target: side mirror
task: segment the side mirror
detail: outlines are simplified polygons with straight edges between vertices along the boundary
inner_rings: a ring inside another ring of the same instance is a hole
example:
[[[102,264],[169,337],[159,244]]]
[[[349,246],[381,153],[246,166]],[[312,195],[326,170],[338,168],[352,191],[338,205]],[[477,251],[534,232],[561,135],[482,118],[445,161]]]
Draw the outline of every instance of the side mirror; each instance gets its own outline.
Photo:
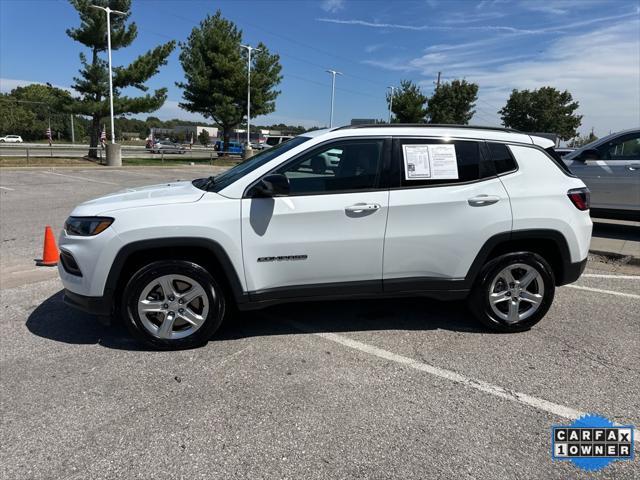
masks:
[[[582,161],[593,160],[600,160],[601,158],[600,153],[595,149],[587,149],[581,153],[578,159]]]
[[[249,197],[270,197],[288,195],[290,191],[290,185],[288,177],[282,174],[269,174],[264,177],[255,185],[251,189],[249,193]]]

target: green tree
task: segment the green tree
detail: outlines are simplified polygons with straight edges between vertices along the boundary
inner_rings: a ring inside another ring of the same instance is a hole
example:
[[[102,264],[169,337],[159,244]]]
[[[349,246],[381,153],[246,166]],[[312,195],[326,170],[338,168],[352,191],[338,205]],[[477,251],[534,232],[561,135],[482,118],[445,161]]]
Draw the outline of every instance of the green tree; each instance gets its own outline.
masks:
[[[479,86],[474,83],[470,83],[465,80],[454,80],[451,82],[445,82],[438,87],[428,101],[427,113],[429,118],[429,123],[444,124],[455,124],[466,125],[475,113],[474,109]]]
[[[90,147],[97,147],[102,119],[109,116],[108,62],[99,56],[107,50],[106,13],[102,10],[91,8],[91,5],[108,6],[112,9],[127,12],[124,16],[111,14],[111,47],[114,51],[130,45],[138,35],[135,23],[127,23],[132,0],[69,0],[73,7],[78,11],[81,22],[80,27],[67,29],[67,35],[90,49],[90,62],[84,54],[80,54],[81,68],[79,77],[74,78],[73,88],[81,95],[73,107],[74,112],[91,117],[90,140]],[[149,89],[144,83],[158,72],[159,67],[166,64],[167,58],[175,46],[175,41],[170,41],[151,50],[140,56],[127,66],[114,68],[113,75],[114,115],[149,112],[155,111],[164,104],[167,94],[167,88],[157,89],[154,93],[136,97],[123,96],[120,91],[128,87],[133,87],[145,92]],[[88,156],[95,157],[97,152],[91,149]]]
[[[392,113],[395,115],[394,122],[403,123],[424,123],[427,112],[426,106],[428,99],[422,92],[419,86],[408,80],[402,80],[400,87],[394,91],[393,97],[393,101],[391,105]],[[391,94],[387,92],[387,104],[391,103]]]
[[[0,125],[9,124],[14,134],[19,134],[26,140],[39,140],[44,138],[46,130],[50,124],[52,131],[52,135],[55,139],[59,136],[69,139],[71,138],[69,108],[73,100],[68,91],[48,85],[34,83],[29,85],[17,87],[7,94],[1,96],[2,102],[3,116],[7,116]]]
[[[210,136],[207,130],[202,130],[198,135],[198,141],[204,146],[208,145],[209,144]]]
[[[245,116],[247,108],[247,62],[246,51],[240,47],[242,40],[242,33],[234,23],[223,18],[219,9],[214,16],[207,16],[198,27],[194,28],[186,42],[181,45],[180,61],[184,70],[186,81],[175,84],[184,90],[181,107],[191,112],[199,113],[213,120],[222,128],[226,151],[232,130],[240,124]],[[282,80],[279,55],[270,53],[264,43],[257,43],[258,51],[253,51],[251,70],[251,117],[272,113],[275,109],[275,100],[280,92],[274,89]]]
[[[579,108],[579,103],[573,100],[571,93],[566,90],[562,92],[552,87],[545,86],[537,90],[513,90],[505,106],[498,112],[501,116],[503,124],[507,127],[527,132],[547,132],[556,134],[563,140],[571,139],[577,135],[577,130],[581,124],[582,115],[576,115],[575,111]]]
[[[34,140],[44,137],[44,132],[38,132],[33,126],[36,122],[36,115],[24,104],[18,103],[8,94],[0,94],[0,136],[11,134],[21,135],[24,140]]]

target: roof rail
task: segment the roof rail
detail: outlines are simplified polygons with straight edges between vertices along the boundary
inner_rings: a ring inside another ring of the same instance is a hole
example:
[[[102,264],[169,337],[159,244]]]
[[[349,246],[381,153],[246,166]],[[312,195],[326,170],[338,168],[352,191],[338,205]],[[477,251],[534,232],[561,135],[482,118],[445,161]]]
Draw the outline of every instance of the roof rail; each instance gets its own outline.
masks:
[[[444,124],[430,124],[394,123],[379,123],[377,124],[347,125],[333,129],[334,130],[356,129],[365,128],[397,128],[406,127],[415,128],[450,128],[473,129],[501,131],[515,133],[523,133],[515,129],[500,127],[468,125]]]

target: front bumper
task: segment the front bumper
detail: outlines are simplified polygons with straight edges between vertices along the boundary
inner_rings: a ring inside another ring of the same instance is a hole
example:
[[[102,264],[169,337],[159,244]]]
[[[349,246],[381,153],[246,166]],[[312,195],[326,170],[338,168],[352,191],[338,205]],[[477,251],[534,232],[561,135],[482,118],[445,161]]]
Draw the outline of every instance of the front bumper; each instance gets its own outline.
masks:
[[[113,309],[113,303],[110,298],[102,297],[93,297],[81,295],[66,289],[64,291],[63,302],[67,305],[84,312],[102,317],[110,317]]]
[[[79,271],[74,273],[66,270],[62,260],[58,265],[59,276],[66,290],[80,296],[92,298],[104,296],[106,280],[115,257],[121,246],[121,242],[114,229],[110,227],[98,235],[86,237],[68,235],[64,230],[61,232],[58,243],[60,250],[73,259]]]

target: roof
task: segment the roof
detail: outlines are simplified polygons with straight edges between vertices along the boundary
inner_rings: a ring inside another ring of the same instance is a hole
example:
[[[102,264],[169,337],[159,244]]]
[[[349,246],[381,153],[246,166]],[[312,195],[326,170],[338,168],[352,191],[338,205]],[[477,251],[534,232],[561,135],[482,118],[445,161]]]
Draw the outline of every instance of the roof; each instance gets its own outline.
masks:
[[[373,124],[366,124],[348,125],[336,128],[334,130],[354,129],[365,128],[442,128],[454,128],[484,130],[494,130],[520,133],[520,131],[513,129],[501,127],[489,126],[464,125],[452,124],[439,124],[407,123],[377,123]]]
[[[449,137],[499,141],[532,144],[538,144],[539,137],[534,137],[516,130],[498,127],[467,125],[416,124],[403,124],[394,123],[390,124],[377,124],[346,126],[309,132],[302,134],[308,137],[314,137],[325,136],[331,138],[373,136],[392,136],[397,135],[421,137]]]

